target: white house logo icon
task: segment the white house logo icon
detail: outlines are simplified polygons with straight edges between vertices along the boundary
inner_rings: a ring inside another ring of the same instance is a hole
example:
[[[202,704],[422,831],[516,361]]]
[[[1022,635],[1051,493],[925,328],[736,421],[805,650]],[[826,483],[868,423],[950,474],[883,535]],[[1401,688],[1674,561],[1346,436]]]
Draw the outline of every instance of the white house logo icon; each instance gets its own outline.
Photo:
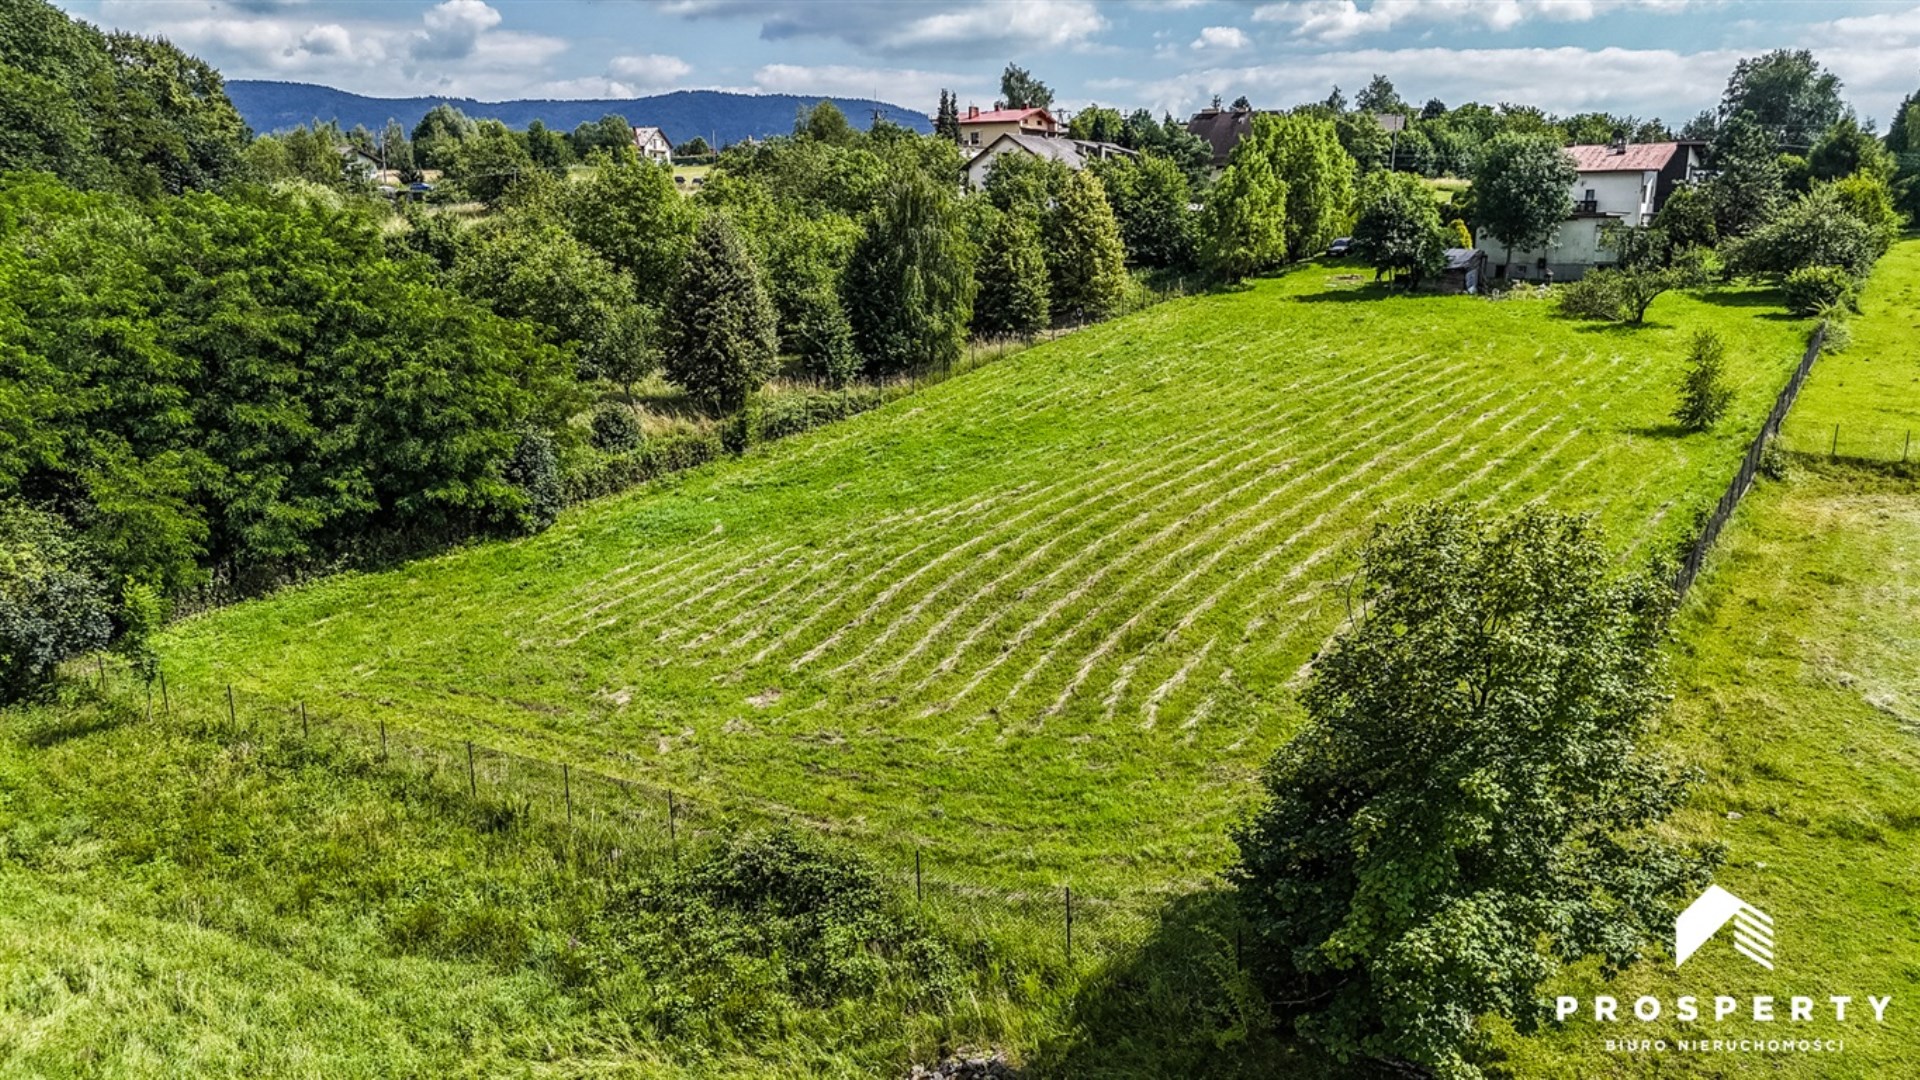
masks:
[[[1731,921],[1735,949],[1768,970],[1773,969],[1773,919],[1717,885],[1712,885],[1675,919],[1675,944],[1676,968],[1680,965]]]

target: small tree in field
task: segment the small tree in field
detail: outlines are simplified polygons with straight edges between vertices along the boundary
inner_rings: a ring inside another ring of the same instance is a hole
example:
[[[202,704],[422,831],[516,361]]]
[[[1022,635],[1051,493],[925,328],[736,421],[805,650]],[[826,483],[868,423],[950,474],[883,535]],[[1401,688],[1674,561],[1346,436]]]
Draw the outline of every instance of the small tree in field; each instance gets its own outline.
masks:
[[[986,336],[1029,336],[1047,327],[1050,313],[1048,273],[1037,230],[1031,221],[1018,214],[1001,214],[993,223],[983,243],[976,278],[978,290],[974,308],[973,331]]]
[[[665,314],[667,374],[704,405],[722,412],[734,412],[776,371],[776,316],[756,265],[742,238],[723,214],[712,214],[702,220]]]
[[[1641,747],[1664,704],[1660,649],[1673,596],[1651,573],[1621,578],[1590,520],[1534,507],[1488,528],[1461,505],[1430,505],[1376,532],[1363,550],[1356,620],[1317,657],[1303,699],[1309,723],[1273,760],[1265,773],[1266,803],[1235,836],[1240,858],[1230,874],[1252,936],[1246,961],[1283,1022],[1339,1058],[1364,1057],[1445,1078],[1478,1078],[1479,1018],[1495,1014],[1530,1032],[1544,1017],[1537,988],[1564,965],[1594,956],[1611,975],[1671,930],[1669,901],[1697,884],[1712,866],[1709,854],[1676,847],[1654,831],[1685,793],[1676,773]]]
[[[1679,389],[1680,401],[1672,416],[1688,431],[1704,431],[1710,429],[1724,413],[1731,400],[1732,392],[1724,377],[1725,344],[1716,332],[1704,330],[1697,333],[1692,340],[1685,372]]]

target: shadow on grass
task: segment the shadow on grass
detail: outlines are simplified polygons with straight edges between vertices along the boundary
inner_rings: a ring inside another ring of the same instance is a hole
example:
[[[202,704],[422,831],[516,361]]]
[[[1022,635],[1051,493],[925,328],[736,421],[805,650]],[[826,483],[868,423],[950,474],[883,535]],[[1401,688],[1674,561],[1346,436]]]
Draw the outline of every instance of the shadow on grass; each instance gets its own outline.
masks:
[[[1658,424],[1629,426],[1621,429],[1624,434],[1657,439],[1681,438],[1695,433],[1690,429],[1676,422],[1669,421]]]
[[[1275,1031],[1266,1001],[1236,960],[1238,916],[1230,890],[1217,889],[1177,899],[1162,911],[1156,931],[1133,951],[1117,957],[1080,987],[1064,1035],[1039,1049],[1029,1060],[1031,1076],[1126,1078],[1194,1077],[1346,1080],[1377,1075],[1361,1066],[1343,1066]]]
[[[1786,311],[1784,296],[1776,290],[1770,289],[1708,288],[1688,291],[1689,295],[1705,303],[1723,307],[1744,308],[1772,308],[1776,310],[1759,314],[1758,318],[1774,321],[1803,321],[1798,317]]]
[[[129,714],[116,710],[96,706],[89,708],[76,708],[68,707],[50,711],[46,719],[26,727],[19,735],[20,742],[27,747],[38,750],[49,749],[67,742],[115,729],[132,718]]]

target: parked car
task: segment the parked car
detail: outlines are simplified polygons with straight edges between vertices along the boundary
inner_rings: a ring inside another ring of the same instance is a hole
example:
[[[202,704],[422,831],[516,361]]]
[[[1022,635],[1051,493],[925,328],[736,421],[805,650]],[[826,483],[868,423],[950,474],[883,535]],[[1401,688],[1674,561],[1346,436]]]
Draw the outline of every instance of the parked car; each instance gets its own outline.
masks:
[[[1352,240],[1349,236],[1334,239],[1329,246],[1327,254],[1332,257],[1343,257],[1349,254],[1352,246]]]

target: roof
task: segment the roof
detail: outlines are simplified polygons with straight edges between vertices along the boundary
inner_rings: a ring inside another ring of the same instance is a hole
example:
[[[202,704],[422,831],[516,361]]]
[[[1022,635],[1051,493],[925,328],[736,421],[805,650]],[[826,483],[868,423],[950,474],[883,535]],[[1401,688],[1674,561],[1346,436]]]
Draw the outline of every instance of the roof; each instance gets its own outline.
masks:
[[[1689,144],[1678,142],[1653,142],[1627,145],[1619,149],[1612,145],[1575,145],[1567,147],[1566,151],[1574,160],[1577,170],[1581,172],[1657,171],[1665,168],[1676,154]]]
[[[1447,248],[1444,253],[1446,264],[1446,269],[1451,270],[1468,268],[1473,262],[1486,257],[1484,252],[1480,249],[1474,248]]]
[[[645,142],[650,136],[659,135],[664,141],[665,137],[661,128],[653,126],[634,127],[634,137],[637,144]]]
[[[1187,131],[1204,139],[1211,145],[1214,166],[1220,167],[1226,164],[1234,146],[1250,134],[1255,111],[1249,110],[1230,110],[1208,109],[1195,114],[1186,125]]]
[[[1027,109],[999,109],[982,111],[977,114],[964,115],[959,118],[959,124],[1002,123],[1023,122],[1037,114],[1045,118],[1048,123],[1052,123],[1053,119],[1046,109],[1039,108]]]
[[[995,147],[1004,142],[1010,142],[1035,156],[1059,161],[1076,171],[1084,166],[1085,158],[1081,149],[1082,143],[1076,140],[1052,138],[1012,133],[1005,133],[995,139],[976,156],[975,161],[984,156]]]

